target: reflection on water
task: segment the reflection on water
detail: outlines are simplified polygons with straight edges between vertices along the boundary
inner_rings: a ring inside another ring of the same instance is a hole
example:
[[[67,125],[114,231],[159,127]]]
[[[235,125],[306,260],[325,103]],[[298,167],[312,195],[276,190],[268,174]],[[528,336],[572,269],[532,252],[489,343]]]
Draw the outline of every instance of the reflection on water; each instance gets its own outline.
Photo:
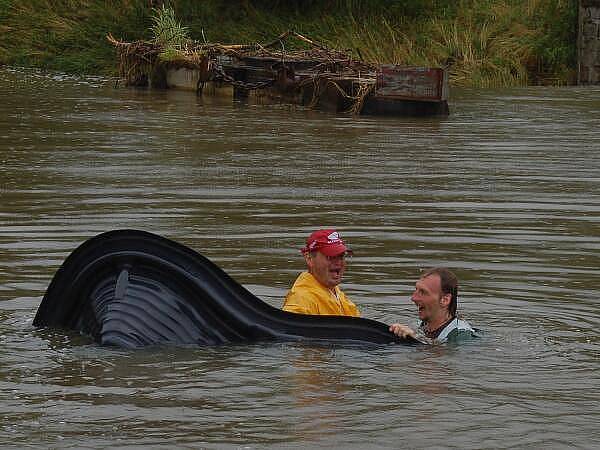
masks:
[[[449,118],[423,119],[334,116],[285,106],[249,105],[197,98],[187,93],[114,89],[110,80],[51,76],[29,71],[2,69],[0,73],[0,364],[2,446],[105,446],[338,445],[497,447],[588,447],[597,440],[599,317],[594,306],[600,295],[600,134],[600,91],[596,88],[534,88],[455,92]],[[458,347],[325,348],[286,344],[124,351],[96,347],[85,338],[30,326],[46,285],[67,254],[85,239],[110,228],[139,228],[167,236],[201,251],[266,301],[277,307],[303,264],[298,250],[310,231],[321,226],[337,226],[355,250],[343,287],[367,317],[387,322],[411,320],[416,314],[408,296],[421,268],[444,264],[456,271],[461,281],[460,309],[472,323],[486,331],[481,340]]]

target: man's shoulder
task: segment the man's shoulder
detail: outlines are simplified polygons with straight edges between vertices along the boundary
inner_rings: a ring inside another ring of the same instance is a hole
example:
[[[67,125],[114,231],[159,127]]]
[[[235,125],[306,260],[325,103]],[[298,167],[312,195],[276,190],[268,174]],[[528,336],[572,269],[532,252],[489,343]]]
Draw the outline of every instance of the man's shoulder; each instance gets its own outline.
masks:
[[[293,299],[297,299],[301,298],[305,301],[318,296],[318,285],[315,284],[314,278],[310,273],[306,272],[301,272],[298,276],[296,280],[286,295],[286,299],[289,301]]]
[[[458,318],[455,320],[456,324],[456,329],[462,330],[466,330],[475,331],[475,330],[468,321]]]
[[[312,276],[307,272],[302,272],[286,295],[283,306],[284,311],[306,314],[318,314],[320,298],[319,292],[311,281]]]
[[[440,334],[437,339],[439,342],[452,341],[456,341],[460,340],[480,337],[479,330],[471,326],[469,322],[463,319],[456,318],[449,323]]]
[[[320,286],[318,282],[313,275],[306,271],[301,273],[300,273],[291,288],[292,291],[302,289],[319,290]]]

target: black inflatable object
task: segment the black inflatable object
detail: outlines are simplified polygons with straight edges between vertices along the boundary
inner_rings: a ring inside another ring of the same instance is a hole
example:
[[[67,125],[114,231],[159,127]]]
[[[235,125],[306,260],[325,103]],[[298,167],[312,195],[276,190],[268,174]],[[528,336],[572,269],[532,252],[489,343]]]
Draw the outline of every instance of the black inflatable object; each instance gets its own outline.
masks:
[[[117,230],[101,234],[83,243],[66,259],[53,278],[41,303],[33,323],[36,327],[59,327],[77,331],[92,336],[99,344],[130,348],[152,345],[178,345],[187,344],[210,345],[271,340],[314,340],[327,342],[384,344],[393,342],[417,343],[411,339],[401,339],[388,331],[388,326],[379,322],[361,318],[334,316],[312,316],[289,313],[272,307],[259,299],[235,281],[208,259],[187,247],[154,234],[133,230]]]

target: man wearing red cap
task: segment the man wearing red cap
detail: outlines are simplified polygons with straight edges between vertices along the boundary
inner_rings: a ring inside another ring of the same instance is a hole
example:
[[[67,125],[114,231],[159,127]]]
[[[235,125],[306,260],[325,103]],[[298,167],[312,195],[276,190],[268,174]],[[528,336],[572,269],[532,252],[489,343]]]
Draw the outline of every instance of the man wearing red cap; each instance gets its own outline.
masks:
[[[307,271],[301,273],[286,296],[283,306],[283,310],[294,313],[320,315],[329,315],[360,316],[359,311],[354,303],[349,300],[339,287],[345,268],[345,256],[351,252],[340,237],[338,232],[332,229],[314,231],[306,241],[306,246],[302,250],[307,266]]]

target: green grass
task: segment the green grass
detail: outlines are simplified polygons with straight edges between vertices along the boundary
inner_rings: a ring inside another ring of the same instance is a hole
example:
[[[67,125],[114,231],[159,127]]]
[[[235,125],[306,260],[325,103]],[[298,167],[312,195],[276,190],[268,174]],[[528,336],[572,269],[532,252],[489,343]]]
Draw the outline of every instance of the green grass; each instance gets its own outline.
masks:
[[[0,15],[0,53],[3,63],[47,68],[76,73],[114,73],[115,61],[114,50],[105,37],[109,31],[129,39],[137,39],[149,35],[149,11],[146,7],[147,2],[141,1],[117,2],[101,1],[82,1],[4,0]]]
[[[203,34],[209,42],[246,43],[271,40],[281,32],[292,29],[334,47],[350,50],[354,55],[372,62],[440,66],[450,57],[454,62],[451,71],[451,84],[470,86],[507,86],[544,83],[565,84],[574,80],[576,62],[577,0],[239,0],[171,0],[168,4],[174,8],[176,18],[195,40],[203,40]],[[109,32],[123,40],[151,39],[155,13],[148,0],[111,1],[87,0],[0,0],[0,63],[40,67],[76,73],[116,74],[115,51],[104,37]]]

